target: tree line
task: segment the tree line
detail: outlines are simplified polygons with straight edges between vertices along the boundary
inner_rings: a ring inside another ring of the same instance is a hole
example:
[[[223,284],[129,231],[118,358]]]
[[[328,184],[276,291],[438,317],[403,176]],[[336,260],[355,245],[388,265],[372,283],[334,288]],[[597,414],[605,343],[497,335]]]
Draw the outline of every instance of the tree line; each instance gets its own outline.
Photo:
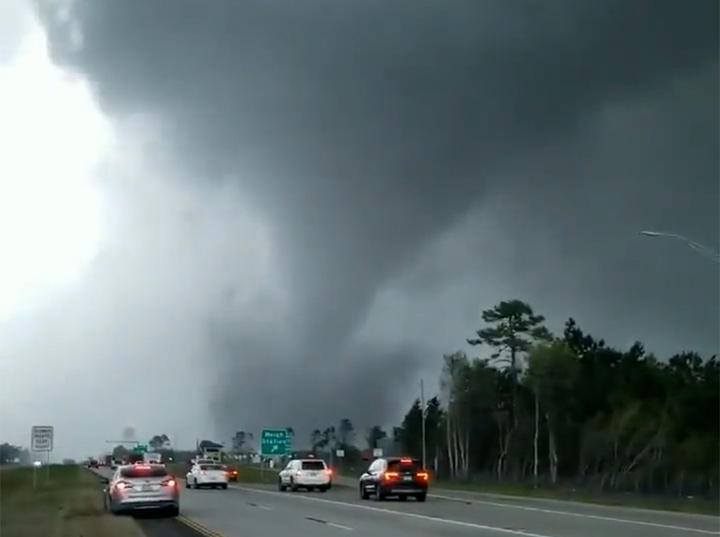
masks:
[[[683,352],[661,361],[637,342],[626,350],[616,349],[582,330],[572,318],[567,321],[561,336],[553,336],[544,326],[545,319],[521,300],[504,301],[481,314],[485,324],[467,344],[490,350],[488,359],[471,358],[462,350],[443,356],[439,395],[430,399],[423,409],[419,400],[414,401],[399,427],[393,429],[393,437],[401,452],[421,458],[423,418],[426,432],[426,459],[439,478],[525,482],[540,486],[568,484],[595,489],[717,497],[720,453],[720,366],[717,355],[704,359],[695,352]]]
[[[2,442],[0,445],[0,465],[13,464],[29,464],[31,458],[29,450],[26,448],[6,442]]]

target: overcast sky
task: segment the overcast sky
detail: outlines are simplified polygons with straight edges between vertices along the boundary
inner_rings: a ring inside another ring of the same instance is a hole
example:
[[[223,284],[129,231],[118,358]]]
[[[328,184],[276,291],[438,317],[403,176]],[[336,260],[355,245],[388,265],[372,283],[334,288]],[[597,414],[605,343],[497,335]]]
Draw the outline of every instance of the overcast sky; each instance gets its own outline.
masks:
[[[480,323],[480,311],[503,299],[526,299],[557,333],[570,315],[587,331],[623,348],[637,339],[663,358],[682,350],[718,352],[719,266],[676,240],[640,237],[643,228],[678,233],[719,249],[718,4],[715,0],[674,1],[340,0],[104,0],[46,1],[4,0],[0,11],[0,437],[27,445],[32,424],[56,426],[56,457],[97,455],[129,425],[144,439],[161,432],[188,447],[199,437],[227,440],[234,431],[293,425],[301,436],[349,416],[359,426],[395,423],[415,396],[420,378],[434,391],[442,353],[462,349]]]

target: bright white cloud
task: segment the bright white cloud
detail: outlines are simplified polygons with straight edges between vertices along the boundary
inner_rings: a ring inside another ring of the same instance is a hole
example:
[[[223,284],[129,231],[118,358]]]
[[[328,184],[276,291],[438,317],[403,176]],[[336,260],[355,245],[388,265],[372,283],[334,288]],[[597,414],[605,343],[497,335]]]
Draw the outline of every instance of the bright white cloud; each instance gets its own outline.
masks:
[[[217,350],[207,328],[217,318],[259,328],[280,322],[288,307],[271,230],[244,201],[233,180],[183,182],[162,154],[163,129],[152,117],[129,117],[111,124],[99,110],[85,81],[56,68],[47,57],[45,36],[37,25],[25,36],[11,61],[0,67],[0,259],[0,436],[3,441],[27,444],[31,425],[48,424],[56,426],[56,457],[97,454],[127,426],[133,426],[141,439],[164,432],[189,447],[197,436],[214,436],[213,421],[207,418],[209,381],[216,375],[208,366],[208,354]]]
[[[0,160],[0,273],[0,322],[49,290],[78,276],[97,253],[101,240],[101,198],[93,180],[95,168],[112,145],[112,130],[95,105],[85,82],[55,68],[47,56],[46,38],[36,23],[22,40],[14,59],[0,67],[0,148],[3,156]]]

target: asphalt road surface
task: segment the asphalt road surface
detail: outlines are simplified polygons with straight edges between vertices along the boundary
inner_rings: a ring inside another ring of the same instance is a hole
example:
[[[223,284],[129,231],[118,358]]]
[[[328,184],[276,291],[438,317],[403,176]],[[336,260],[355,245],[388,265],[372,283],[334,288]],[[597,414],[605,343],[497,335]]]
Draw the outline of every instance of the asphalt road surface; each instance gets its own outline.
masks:
[[[181,509],[184,515],[228,537],[265,537],[269,535],[292,535],[296,537],[341,537],[352,532],[381,537],[486,537],[502,535],[524,537],[698,537],[705,535],[720,535],[720,522],[718,518],[665,513],[657,513],[601,508],[554,505],[552,509],[536,507],[517,501],[513,503],[479,500],[444,495],[429,497],[425,503],[406,501],[362,501],[354,488],[339,487],[326,493],[313,492],[281,493],[271,486],[232,486],[227,490],[184,490]]]
[[[530,499],[487,498],[467,493],[444,491],[432,492],[425,503],[391,500],[380,502],[360,500],[355,487],[337,487],[327,493],[311,492],[279,492],[275,487],[258,485],[230,485],[229,490],[181,490],[181,515],[226,537],[261,537],[291,535],[295,537],[340,537],[366,534],[375,537],[478,537],[508,536],[527,537],[687,537],[720,536],[720,519],[713,517]]]

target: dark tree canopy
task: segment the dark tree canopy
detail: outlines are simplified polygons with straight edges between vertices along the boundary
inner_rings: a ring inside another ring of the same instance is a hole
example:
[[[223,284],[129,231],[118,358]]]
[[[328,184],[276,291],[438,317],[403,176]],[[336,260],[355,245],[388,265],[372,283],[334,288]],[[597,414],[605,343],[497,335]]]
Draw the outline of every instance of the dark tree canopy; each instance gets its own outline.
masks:
[[[660,359],[649,353],[639,341],[626,350],[609,347],[604,340],[584,332],[571,317],[567,322],[561,337],[553,338],[544,326],[544,318],[523,301],[509,300],[483,312],[482,317],[486,325],[477,331],[477,338],[468,340],[470,346],[488,346],[493,350],[488,359],[470,358],[460,351],[444,357],[442,406],[438,399],[431,399],[425,408],[428,463],[440,476],[451,477],[535,482],[541,486],[560,485],[598,489],[718,497],[720,466],[720,363],[716,355],[706,359],[691,351]],[[399,451],[420,457],[422,413],[419,401],[414,401],[396,433]]]

